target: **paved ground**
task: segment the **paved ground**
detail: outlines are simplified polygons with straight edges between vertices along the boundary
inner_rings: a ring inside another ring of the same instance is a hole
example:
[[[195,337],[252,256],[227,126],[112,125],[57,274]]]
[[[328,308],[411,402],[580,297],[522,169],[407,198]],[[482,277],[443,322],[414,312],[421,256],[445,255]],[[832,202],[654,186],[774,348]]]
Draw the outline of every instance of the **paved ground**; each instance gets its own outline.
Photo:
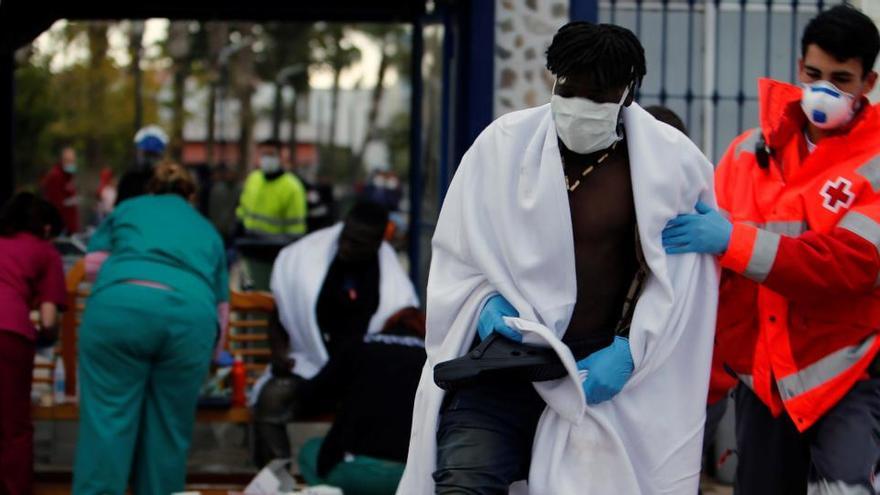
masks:
[[[251,437],[247,425],[223,424],[196,424],[189,464],[189,473],[218,473],[226,475],[240,473],[248,478],[257,472],[249,457]],[[76,422],[38,422],[35,426],[35,462],[39,480],[39,471],[70,472],[76,436]],[[297,423],[289,426],[288,431],[295,457],[299,446],[310,438],[325,434],[329,425],[325,423]],[[69,485],[63,481],[37,483],[35,495],[60,495],[70,493]],[[702,481],[702,495],[732,495],[732,488],[707,478]],[[199,491],[204,495],[225,494],[236,487],[232,485],[208,487],[203,485],[187,487]]]

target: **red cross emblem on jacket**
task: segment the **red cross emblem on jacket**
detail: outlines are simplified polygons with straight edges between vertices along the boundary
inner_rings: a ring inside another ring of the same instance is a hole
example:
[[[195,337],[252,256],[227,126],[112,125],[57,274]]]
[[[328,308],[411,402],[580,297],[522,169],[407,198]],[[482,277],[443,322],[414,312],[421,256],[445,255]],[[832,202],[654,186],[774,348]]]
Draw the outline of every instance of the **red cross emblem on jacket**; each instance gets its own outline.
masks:
[[[834,213],[838,213],[841,207],[848,209],[852,204],[855,198],[855,194],[851,191],[852,182],[843,177],[839,177],[834,181],[828,180],[819,194],[824,198],[823,207]]]

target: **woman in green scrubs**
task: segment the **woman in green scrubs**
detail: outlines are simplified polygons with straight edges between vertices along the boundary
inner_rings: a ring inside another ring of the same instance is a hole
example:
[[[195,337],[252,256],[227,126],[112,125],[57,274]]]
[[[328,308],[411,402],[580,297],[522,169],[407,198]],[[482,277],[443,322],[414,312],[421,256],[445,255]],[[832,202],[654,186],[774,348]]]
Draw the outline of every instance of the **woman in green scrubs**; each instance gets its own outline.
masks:
[[[124,201],[102,224],[89,243],[87,273],[101,267],[88,300],[79,333],[80,423],[74,470],[74,494],[124,494],[130,482],[133,493],[163,495],[183,490],[198,393],[207,373],[218,336],[219,320],[228,300],[228,281],[223,243],[215,229],[190,203],[196,192],[190,173],[178,165],[170,164],[159,166],[148,188],[150,194]]]

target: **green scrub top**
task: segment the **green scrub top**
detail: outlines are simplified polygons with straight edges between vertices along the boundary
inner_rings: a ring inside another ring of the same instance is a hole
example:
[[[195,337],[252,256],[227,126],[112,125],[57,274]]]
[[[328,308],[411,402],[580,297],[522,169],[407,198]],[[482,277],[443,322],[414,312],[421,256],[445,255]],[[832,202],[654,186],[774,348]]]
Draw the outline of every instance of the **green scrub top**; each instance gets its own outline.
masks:
[[[105,251],[111,253],[100,269],[93,291],[97,292],[106,287],[130,280],[141,280],[163,284],[185,295],[191,302],[209,305],[212,311],[218,303],[228,301],[229,295],[227,267],[223,242],[213,225],[178,194],[140,196],[122,202],[104,221],[89,241],[88,252]]]

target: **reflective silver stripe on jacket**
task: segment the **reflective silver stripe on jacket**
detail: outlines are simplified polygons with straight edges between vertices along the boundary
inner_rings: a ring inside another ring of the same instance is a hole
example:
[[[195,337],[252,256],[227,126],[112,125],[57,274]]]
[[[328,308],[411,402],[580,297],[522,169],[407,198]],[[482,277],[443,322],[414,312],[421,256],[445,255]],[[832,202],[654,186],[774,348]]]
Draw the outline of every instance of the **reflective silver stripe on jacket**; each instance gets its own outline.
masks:
[[[777,380],[777,386],[783,400],[788,400],[808,392],[833,379],[850,368],[870,351],[877,337],[873,335],[858,344],[842,348],[826,356],[796,373]]]
[[[745,276],[759,283],[763,283],[769,274],[776,258],[781,237],[780,234],[773,233],[766,230],[758,229],[751,257],[744,273]]]
[[[857,168],[855,172],[863,177],[866,181],[870,183],[874,192],[876,193],[880,192],[880,155],[874,157],[866,163]]]

